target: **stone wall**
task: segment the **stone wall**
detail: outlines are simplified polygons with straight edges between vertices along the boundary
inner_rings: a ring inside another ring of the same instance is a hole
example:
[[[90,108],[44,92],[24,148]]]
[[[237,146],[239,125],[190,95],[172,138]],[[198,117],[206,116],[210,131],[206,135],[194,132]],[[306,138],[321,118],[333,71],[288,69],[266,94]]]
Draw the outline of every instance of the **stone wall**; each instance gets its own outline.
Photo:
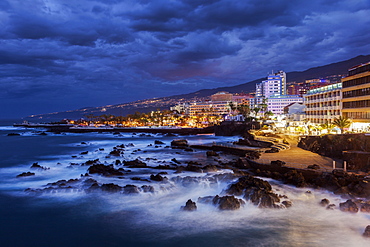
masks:
[[[341,159],[347,161],[347,168],[354,170],[370,170],[369,162],[370,160],[370,135],[364,134],[344,134],[340,135],[335,135],[313,136],[302,137],[297,146],[309,151],[317,153],[324,156]]]

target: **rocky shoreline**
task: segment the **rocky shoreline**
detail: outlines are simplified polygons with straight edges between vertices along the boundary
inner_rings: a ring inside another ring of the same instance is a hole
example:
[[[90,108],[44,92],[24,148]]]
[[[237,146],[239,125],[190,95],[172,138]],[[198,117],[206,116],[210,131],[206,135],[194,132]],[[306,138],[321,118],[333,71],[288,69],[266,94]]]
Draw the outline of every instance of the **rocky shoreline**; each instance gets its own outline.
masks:
[[[358,213],[356,212],[370,213],[370,179],[364,175],[358,175],[334,169],[331,173],[318,170],[313,166],[306,169],[299,169],[285,166],[285,162],[277,160],[268,165],[258,163],[259,152],[249,151],[243,154],[236,161],[223,162],[217,159],[221,152],[228,152],[227,148],[217,151],[204,151],[208,157],[214,157],[215,165],[204,165],[195,160],[184,163],[177,161],[174,157],[169,164],[163,164],[156,166],[149,166],[144,160],[122,160],[121,158],[126,148],[134,144],[120,144],[107,153],[109,157],[116,157],[116,161],[111,164],[106,164],[98,159],[84,162],[71,164],[71,166],[86,166],[86,173],[77,178],[62,180],[47,184],[41,188],[30,188],[25,191],[35,195],[42,193],[54,193],[58,191],[81,191],[87,193],[116,193],[127,194],[156,193],[155,183],[164,184],[170,182],[174,182],[182,184],[199,184],[199,178],[190,176],[184,177],[177,176],[169,179],[166,175],[171,171],[171,173],[181,173],[185,171],[199,173],[211,173],[223,169],[230,169],[233,173],[215,174],[208,178],[210,183],[216,183],[220,181],[231,181],[237,179],[237,181],[224,188],[220,195],[212,195],[198,198],[196,202],[189,199],[184,206],[179,205],[179,210],[193,211],[203,204],[212,204],[220,210],[237,210],[248,202],[260,208],[287,209],[295,204],[285,195],[281,195],[273,191],[270,183],[258,177],[265,177],[272,178],[297,187],[320,189],[327,190],[341,196],[345,201],[336,206],[324,198],[319,203],[327,209],[338,209],[345,212]],[[158,172],[149,174],[145,177],[131,177],[131,181],[140,181],[144,183],[141,187],[129,183],[123,186],[113,183],[103,183],[94,178],[99,176],[117,179],[121,179],[128,175],[134,170],[148,168],[159,170]],[[177,149],[181,152],[192,152],[194,147],[190,147],[185,139],[174,139],[167,148]],[[28,171],[17,175],[17,178],[37,176],[37,171],[50,169],[34,163],[30,168],[32,172]],[[238,143],[268,147],[267,142],[259,142],[248,137]],[[364,236],[370,236],[370,227],[367,227]],[[166,145],[160,141],[155,141],[153,145]]]

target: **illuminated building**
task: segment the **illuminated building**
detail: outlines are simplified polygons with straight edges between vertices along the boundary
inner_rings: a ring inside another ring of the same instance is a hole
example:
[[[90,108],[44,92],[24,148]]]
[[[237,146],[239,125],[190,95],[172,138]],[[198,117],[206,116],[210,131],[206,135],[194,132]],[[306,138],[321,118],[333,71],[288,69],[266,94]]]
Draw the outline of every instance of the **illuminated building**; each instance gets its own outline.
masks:
[[[211,101],[215,102],[216,101],[232,101],[233,94],[227,92],[221,91],[223,92],[219,92],[215,94],[211,95]]]
[[[257,83],[256,86],[256,97],[263,97],[268,98],[274,95],[285,95],[286,93],[286,73],[282,71],[277,72],[279,73],[273,73],[268,75],[267,80],[262,81],[261,83]]]
[[[331,122],[336,118],[341,117],[341,95],[342,83],[333,84],[309,90],[305,96],[304,94],[304,102],[306,115],[306,119],[311,123],[322,124],[320,123]]]
[[[267,111],[271,111],[274,114],[284,114],[284,108],[288,105],[292,104],[293,103],[303,103],[303,98],[298,95],[280,95],[276,96],[273,96],[267,99]]]
[[[217,101],[217,102],[210,101],[208,102],[194,102],[190,104],[189,111],[190,116],[195,116],[205,114],[219,116],[229,114],[231,110],[229,105],[230,101]]]
[[[342,111],[344,117],[351,119],[354,123],[353,128],[367,128],[370,123],[370,62],[360,65],[350,68],[348,72],[348,76],[342,79],[343,88],[342,90],[343,96],[342,103],[343,107]]]

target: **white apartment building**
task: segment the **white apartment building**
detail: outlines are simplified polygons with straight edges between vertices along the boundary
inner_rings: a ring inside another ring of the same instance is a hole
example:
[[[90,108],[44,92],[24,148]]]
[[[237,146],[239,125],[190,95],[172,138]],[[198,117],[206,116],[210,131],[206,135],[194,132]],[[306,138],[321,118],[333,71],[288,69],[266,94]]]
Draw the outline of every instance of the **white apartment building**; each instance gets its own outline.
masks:
[[[306,115],[306,119],[312,123],[319,124],[327,122],[331,122],[337,117],[341,116],[341,111],[342,107],[341,105],[342,93],[341,91],[342,87],[342,83],[333,84],[309,90],[305,96],[304,94],[304,102]]]
[[[230,104],[231,101],[211,101],[207,102],[194,102],[190,104],[189,111],[189,115],[191,116],[195,116],[203,114],[218,115],[225,115],[230,114],[231,111]],[[233,105],[236,105],[235,101]]]
[[[286,73],[282,71],[278,71],[280,72],[270,74],[268,75],[267,80],[262,81],[261,83],[257,83],[256,86],[256,97],[263,97],[268,98],[272,96],[279,95],[285,95],[286,93]]]
[[[267,104],[267,108],[266,111],[270,111],[274,114],[281,115],[279,114],[284,114],[284,107],[295,102],[299,103],[303,103],[303,98],[298,95],[286,95],[286,73],[280,70],[279,72],[268,75],[267,79],[261,82],[256,84],[256,97],[250,100],[250,104],[252,109],[256,107],[261,108],[261,104]]]
[[[190,104],[186,102],[187,103],[180,103],[174,106],[170,107],[170,110],[173,111],[177,111],[179,113],[187,115],[189,114],[189,108]]]
[[[303,103],[303,98],[298,95],[281,95],[277,96],[273,96],[267,99],[267,111],[271,111],[273,114],[277,115],[284,114],[284,108],[289,105],[293,103]]]

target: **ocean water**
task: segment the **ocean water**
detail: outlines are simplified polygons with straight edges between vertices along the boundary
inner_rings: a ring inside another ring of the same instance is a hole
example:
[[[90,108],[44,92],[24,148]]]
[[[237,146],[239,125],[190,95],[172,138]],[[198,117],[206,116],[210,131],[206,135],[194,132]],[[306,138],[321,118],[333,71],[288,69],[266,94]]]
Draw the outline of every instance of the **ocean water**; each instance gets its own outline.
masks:
[[[7,125],[0,128],[0,246],[293,246],[370,246],[370,240],[361,237],[365,227],[370,224],[370,215],[365,213],[350,214],[335,210],[327,210],[318,204],[325,197],[338,206],[344,199],[327,192],[305,188],[296,188],[268,179],[277,193],[287,195],[294,205],[287,209],[261,209],[248,203],[241,209],[234,211],[220,211],[212,205],[197,203],[198,211],[186,212],[179,210],[189,198],[196,202],[198,197],[219,195],[233,180],[214,179],[216,175],[233,173],[227,169],[212,173],[203,173],[166,171],[167,182],[144,181],[132,180],[132,176],[149,179],[150,174],[156,174],[162,170],[132,168],[122,178],[91,175],[100,183],[113,183],[123,186],[130,184],[139,186],[150,185],[156,189],[154,193],[125,194],[111,193],[87,193],[81,188],[58,190],[42,193],[31,193],[24,191],[28,188],[41,189],[47,184],[63,179],[75,179],[86,173],[88,166],[75,165],[91,160],[97,159],[106,164],[114,163],[117,157],[108,157],[109,152],[117,145],[133,143],[125,149],[120,160],[141,159],[151,166],[170,164],[173,157],[182,163],[192,160],[205,164],[215,164],[215,158],[207,158],[203,149],[192,152],[166,148],[173,139],[187,139],[190,144],[205,144],[215,142],[231,142],[238,137],[216,137],[212,135],[184,136],[172,137],[157,135],[124,134],[120,135],[92,133],[84,134],[54,134],[40,135],[40,130],[16,128]],[[17,175],[27,171],[35,172],[36,176],[17,178]],[[29,168],[35,162],[51,169],[43,170]],[[223,155],[218,159],[224,161],[237,159],[233,156]],[[161,140],[166,145],[154,145],[155,140]],[[9,133],[19,133],[21,136],[8,136]]]

